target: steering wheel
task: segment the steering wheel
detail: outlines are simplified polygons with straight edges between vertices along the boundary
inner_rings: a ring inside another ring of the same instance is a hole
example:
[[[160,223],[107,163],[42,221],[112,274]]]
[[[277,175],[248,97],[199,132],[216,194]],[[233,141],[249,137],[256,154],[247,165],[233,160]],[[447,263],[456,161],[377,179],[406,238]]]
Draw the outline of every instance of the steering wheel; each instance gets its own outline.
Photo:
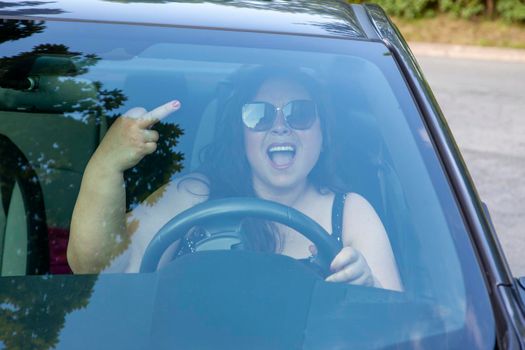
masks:
[[[263,219],[283,224],[295,230],[314,243],[318,249],[315,263],[319,265],[323,271],[328,271],[330,263],[339,251],[339,246],[335,239],[316,222],[296,209],[274,202],[256,198],[247,198],[240,197],[208,201],[197,205],[175,216],[159,230],[149,244],[143,256],[139,272],[151,272],[155,271],[163,254],[171,244],[180,239],[194,226],[201,226],[208,232],[210,237],[230,234],[240,236],[242,220],[249,217]]]

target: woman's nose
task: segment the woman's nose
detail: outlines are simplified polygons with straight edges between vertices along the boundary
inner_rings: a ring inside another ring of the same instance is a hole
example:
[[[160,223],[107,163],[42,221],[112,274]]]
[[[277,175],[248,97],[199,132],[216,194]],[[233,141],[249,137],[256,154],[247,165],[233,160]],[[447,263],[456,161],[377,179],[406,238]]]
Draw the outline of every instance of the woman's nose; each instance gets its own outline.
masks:
[[[290,128],[285,119],[282,110],[278,109],[276,117],[274,123],[272,127],[271,132],[278,135],[285,135],[291,132]]]

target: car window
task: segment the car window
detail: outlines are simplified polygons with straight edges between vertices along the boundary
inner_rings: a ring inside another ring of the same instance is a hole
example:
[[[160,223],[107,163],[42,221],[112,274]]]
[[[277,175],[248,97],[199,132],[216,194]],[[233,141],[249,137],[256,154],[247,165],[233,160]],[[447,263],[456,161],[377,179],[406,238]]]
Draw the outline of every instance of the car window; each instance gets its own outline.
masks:
[[[89,316],[108,313],[104,300],[133,288],[126,300],[117,301],[114,307],[124,311],[129,301],[143,317],[159,311],[154,301],[155,273],[73,275],[66,256],[72,216],[87,163],[117,118],[136,106],[150,110],[176,99],[181,107],[153,127],[159,134],[158,150],[124,172],[126,211],[145,210],[149,216],[135,216],[137,225],[161,211],[163,196],[153,195],[159,188],[194,174],[206,167],[206,154],[220,130],[234,127],[222,117],[236,90],[246,88],[240,76],[259,69],[290,69],[315,80],[319,99],[323,99],[323,113],[330,116],[330,127],[324,126],[323,140],[329,140],[333,156],[327,166],[345,192],[357,193],[371,204],[385,229],[402,285],[400,292],[365,287],[355,292],[352,285],[317,282],[309,308],[306,340],[314,345],[355,344],[378,348],[421,341],[437,348],[447,343],[450,348],[465,341],[470,348],[490,347],[494,342],[494,322],[485,288],[461,213],[412,94],[391,53],[382,43],[322,37],[304,37],[272,34],[86,23],[44,22],[3,21],[28,30],[13,34],[0,44],[0,133],[1,169],[0,252],[3,313],[16,314],[26,310],[31,315],[58,323],[53,335],[35,334],[45,342],[65,348],[76,341],[74,335],[82,323],[99,330]],[[129,326],[140,330],[127,338],[132,348],[149,336],[143,320]],[[56,313],[36,311],[30,307],[36,301],[41,305],[54,302],[58,305]],[[277,167],[288,164],[290,154],[269,157]],[[108,272],[117,272],[127,253],[116,256]],[[2,339],[4,345],[21,341],[13,330]],[[33,290],[30,297],[14,298],[19,289]],[[302,129],[304,125],[289,118],[288,127]],[[130,333],[123,324],[115,329],[116,334]],[[137,307],[137,300],[151,297],[149,301]],[[363,328],[370,337],[356,338]],[[175,195],[168,202],[174,205],[181,199]],[[234,160],[224,163],[223,169],[234,166]],[[289,104],[288,108],[308,108],[299,104]],[[22,327],[30,327],[30,321],[19,321]],[[55,301],[67,294],[66,302]],[[319,184],[330,182],[323,177]],[[319,176],[327,176],[324,168]],[[163,344],[161,336],[155,344]]]

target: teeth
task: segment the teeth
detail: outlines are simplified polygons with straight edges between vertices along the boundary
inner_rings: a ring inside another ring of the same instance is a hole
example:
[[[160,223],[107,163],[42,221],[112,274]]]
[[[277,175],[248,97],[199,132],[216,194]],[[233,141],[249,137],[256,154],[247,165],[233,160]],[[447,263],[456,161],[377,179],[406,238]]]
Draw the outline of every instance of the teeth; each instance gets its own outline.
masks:
[[[294,152],[294,147],[290,146],[275,146],[273,147],[272,147],[267,151],[272,152]]]

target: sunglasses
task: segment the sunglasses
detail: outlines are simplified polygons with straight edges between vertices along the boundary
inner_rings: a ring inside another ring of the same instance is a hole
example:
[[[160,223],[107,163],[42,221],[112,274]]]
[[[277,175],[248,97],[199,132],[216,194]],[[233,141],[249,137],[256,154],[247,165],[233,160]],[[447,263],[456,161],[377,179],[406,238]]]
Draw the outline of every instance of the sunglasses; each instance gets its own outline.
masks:
[[[252,131],[266,131],[272,128],[276,120],[278,111],[282,112],[286,124],[291,128],[297,130],[305,130],[311,128],[317,117],[317,109],[315,103],[310,100],[295,100],[289,102],[280,108],[266,102],[253,102],[245,104],[242,108],[242,119],[245,126]]]

